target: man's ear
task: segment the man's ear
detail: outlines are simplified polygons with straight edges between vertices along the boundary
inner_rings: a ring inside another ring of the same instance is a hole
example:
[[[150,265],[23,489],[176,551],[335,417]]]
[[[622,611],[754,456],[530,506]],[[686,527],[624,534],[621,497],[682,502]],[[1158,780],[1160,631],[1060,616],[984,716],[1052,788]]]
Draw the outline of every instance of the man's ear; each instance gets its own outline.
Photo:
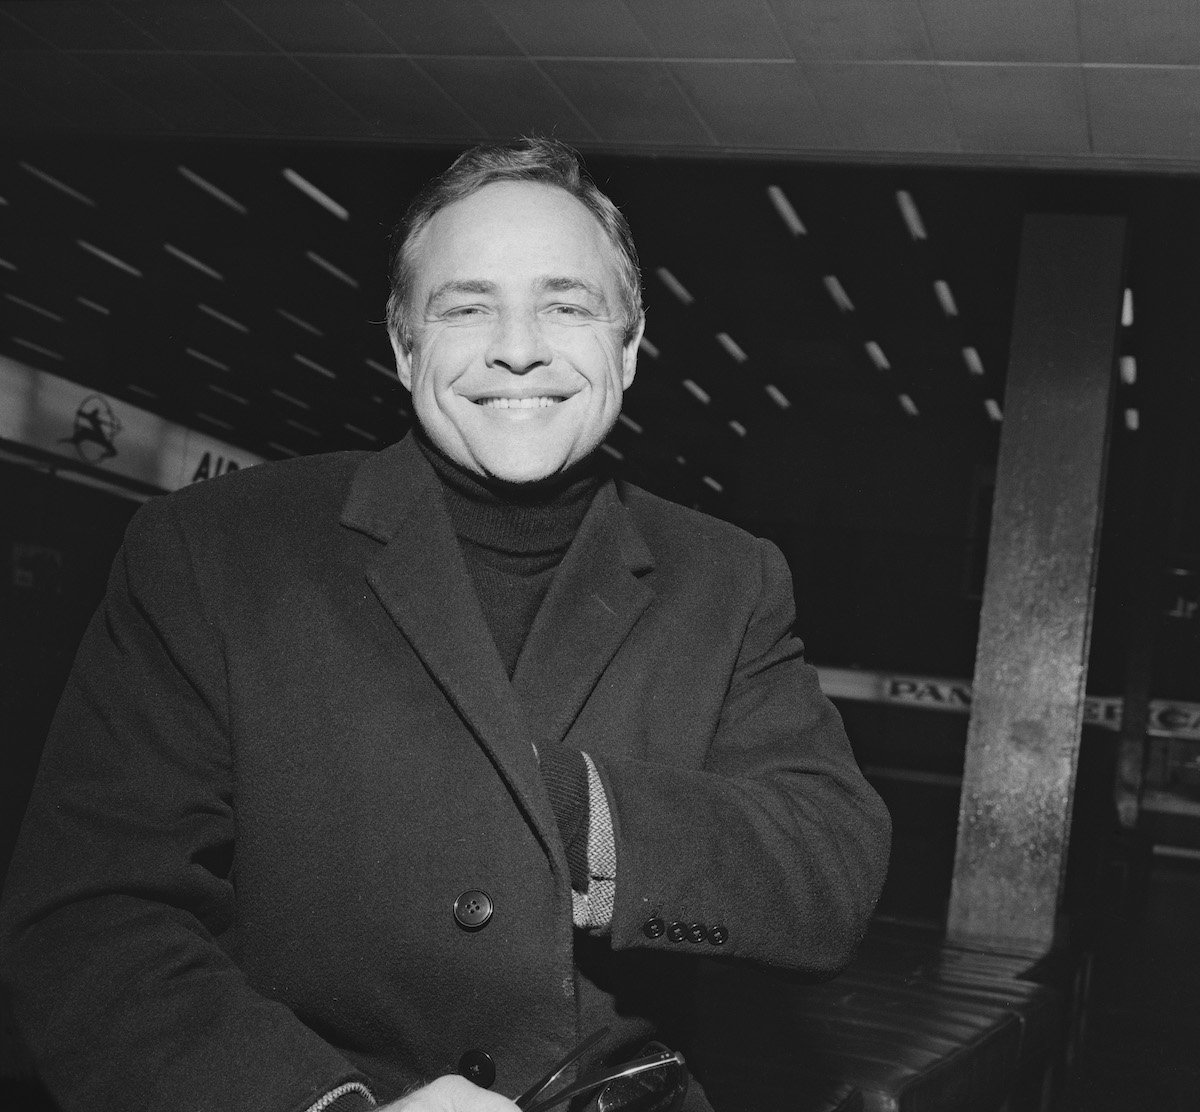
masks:
[[[406,349],[395,329],[389,328],[388,333],[395,359],[399,379],[403,386],[411,392],[412,353],[411,348]]]
[[[623,347],[622,356],[622,379],[623,389],[628,389],[635,378],[638,352],[645,325],[645,317],[644,312],[640,317],[633,335]]]

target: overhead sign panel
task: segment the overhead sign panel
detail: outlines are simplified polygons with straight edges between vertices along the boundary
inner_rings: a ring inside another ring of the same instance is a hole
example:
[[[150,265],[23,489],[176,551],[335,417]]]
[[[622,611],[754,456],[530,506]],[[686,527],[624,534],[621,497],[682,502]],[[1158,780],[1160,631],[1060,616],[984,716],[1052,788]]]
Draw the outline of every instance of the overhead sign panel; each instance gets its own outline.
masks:
[[[56,455],[98,473],[120,476],[170,492],[196,481],[263,462],[261,457],[207,435],[172,422],[129,403],[0,355],[0,438]]]

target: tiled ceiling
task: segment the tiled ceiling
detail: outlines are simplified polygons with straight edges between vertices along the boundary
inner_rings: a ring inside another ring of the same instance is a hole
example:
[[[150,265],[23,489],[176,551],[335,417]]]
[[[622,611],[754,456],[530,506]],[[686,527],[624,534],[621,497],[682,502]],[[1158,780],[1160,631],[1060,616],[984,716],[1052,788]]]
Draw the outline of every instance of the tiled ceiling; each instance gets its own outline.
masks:
[[[221,137],[457,144],[536,130],[609,152],[1100,168],[1192,168],[1200,152],[1200,20],[1193,0],[988,0],[575,0],[440,0],[418,4],[384,0],[127,0],[56,2],[0,2],[0,128],[10,131],[103,132],[148,137]]]
[[[838,466],[851,486],[862,455],[885,477],[889,458],[963,470],[995,458],[1021,217],[1032,208],[1154,212],[1154,190],[1127,170],[1187,167],[1198,144],[1187,87],[1200,71],[1200,23],[1183,4],[1159,5],[1134,24],[1115,0],[967,5],[947,0],[808,0],[804,3],[660,0],[496,0],[180,3],[0,2],[0,354],[109,393],[267,457],[387,443],[411,420],[382,326],[386,232],[417,187],[465,143],[539,130],[582,146],[595,177],[628,214],[643,257],[649,320],[641,371],[608,447],[632,478],[670,496],[730,515],[787,516],[786,501],[807,498],[813,468]],[[1171,204],[1195,208],[1186,175],[1175,173]],[[298,178],[334,201],[345,217],[315,202]],[[1123,386],[1122,408],[1137,406],[1139,386]]]

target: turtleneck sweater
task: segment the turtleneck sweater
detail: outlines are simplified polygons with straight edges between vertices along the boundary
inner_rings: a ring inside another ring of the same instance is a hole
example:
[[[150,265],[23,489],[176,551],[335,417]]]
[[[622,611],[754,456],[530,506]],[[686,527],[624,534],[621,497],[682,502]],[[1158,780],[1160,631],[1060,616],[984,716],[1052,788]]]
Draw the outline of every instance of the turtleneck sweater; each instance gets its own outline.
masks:
[[[511,679],[522,648],[553,577],[603,480],[602,469],[592,456],[557,474],[532,483],[511,483],[484,477],[454,462],[419,433],[417,442],[439,478],[449,515],[488,626]]]
[[[520,484],[491,479],[464,468],[433,445],[423,433],[417,433],[418,444],[439,479],[448,513],[489,630],[510,678],[554,575],[603,480],[602,470],[594,455],[547,479]],[[539,765],[564,845],[573,889],[584,895],[590,890],[589,843],[592,793],[603,790],[592,783],[587,759],[581,751],[559,743],[535,744]]]

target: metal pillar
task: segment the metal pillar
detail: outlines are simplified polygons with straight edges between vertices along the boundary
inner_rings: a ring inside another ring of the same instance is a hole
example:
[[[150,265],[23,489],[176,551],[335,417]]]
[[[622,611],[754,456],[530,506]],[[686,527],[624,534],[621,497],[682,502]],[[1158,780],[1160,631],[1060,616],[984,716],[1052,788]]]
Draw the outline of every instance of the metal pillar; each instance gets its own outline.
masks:
[[[1045,952],[1053,945],[1066,856],[1082,718],[1122,288],[1125,220],[1107,216],[1031,215],[1024,224],[998,467],[960,809],[958,840],[948,919],[948,937],[955,942]]]

